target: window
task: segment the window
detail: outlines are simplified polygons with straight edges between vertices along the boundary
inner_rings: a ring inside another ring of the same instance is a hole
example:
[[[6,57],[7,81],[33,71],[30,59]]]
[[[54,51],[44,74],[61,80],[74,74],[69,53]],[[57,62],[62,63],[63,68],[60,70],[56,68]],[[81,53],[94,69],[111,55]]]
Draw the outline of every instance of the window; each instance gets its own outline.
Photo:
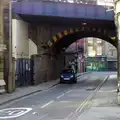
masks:
[[[90,44],[93,44],[93,40],[88,40],[89,45]]]
[[[102,43],[102,40],[97,40],[97,43]]]
[[[88,52],[92,52],[93,50],[93,46],[88,46]]]
[[[93,51],[93,46],[88,46],[88,55],[90,55]]]
[[[102,46],[97,46],[97,55],[102,55]]]
[[[61,72],[64,73],[73,73],[73,70],[71,69],[65,69]]]

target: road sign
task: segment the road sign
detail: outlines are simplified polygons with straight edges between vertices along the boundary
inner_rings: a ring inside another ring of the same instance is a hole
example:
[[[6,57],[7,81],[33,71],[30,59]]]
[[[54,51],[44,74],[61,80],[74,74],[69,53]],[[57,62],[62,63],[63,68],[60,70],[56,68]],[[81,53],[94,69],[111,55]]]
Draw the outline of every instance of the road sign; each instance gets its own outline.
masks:
[[[0,110],[0,119],[3,119],[1,120],[5,119],[16,118],[21,116],[27,113],[33,109],[31,108],[6,108],[8,109],[4,109]]]

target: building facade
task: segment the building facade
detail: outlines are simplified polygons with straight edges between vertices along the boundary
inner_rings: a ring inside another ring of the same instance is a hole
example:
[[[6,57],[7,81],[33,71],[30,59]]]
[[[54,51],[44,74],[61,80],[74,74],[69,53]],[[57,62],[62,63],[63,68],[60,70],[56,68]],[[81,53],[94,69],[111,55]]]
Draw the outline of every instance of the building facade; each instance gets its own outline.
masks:
[[[111,71],[116,71],[117,69],[117,51],[115,47],[109,43],[103,40],[96,38],[92,38],[92,37],[90,38],[86,38],[79,40],[76,42],[75,42],[67,48],[66,52],[69,52],[74,53],[70,55],[70,54],[66,56],[66,62],[67,64],[69,60],[77,59],[75,57],[76,50],[77,51],[78,63],[77,61],[78,65],[78,70],[81,72],[85,71],[85,66],[89,69],[88,72],[89,70],[96,71],[102,71],[106,70]],[[83,65],[84,62],[87,65]],[[83,51],[80,50],[83,49]]]
[[[86,50],[86,57],[87,59],[88,57],[90,61],[86,61],[88,62],[87,67],[91,69],[92,67],[98,65],[96,66],[98,66],[102,67],[101,66],[105,69],[104,70],[112,71],[116,71],[117,69],[117,51],[115,47],[109,43],[103,40],[96,38],[87,38],[86,41],[86,46],[85,44]],[[103,63],[99,60],[103,60],[101,59],[105,59],[106,64],[105,62],[103,66]],[[95,72],[98,68],[99,67],[95,67]],[[91,56],[92,58],[92,60],[90,59]],[[97,58],[98,60],[98,61],[96,60]],[[96,65],[92,65],[95,64],[96,64]],[[98,64],[99,62],[99,66]],[[101,70],[103,70],[102,68]]]
[[[86,50],[87,57],[88,56],[92,56],[90,57],[99,56],[105,56],[109,59],[110,58],[117,59],[117,51],[115,47],[109,43],[103,40],[96,38],[87,38],[85,39],[86,41],[86,46],[85,44]]]

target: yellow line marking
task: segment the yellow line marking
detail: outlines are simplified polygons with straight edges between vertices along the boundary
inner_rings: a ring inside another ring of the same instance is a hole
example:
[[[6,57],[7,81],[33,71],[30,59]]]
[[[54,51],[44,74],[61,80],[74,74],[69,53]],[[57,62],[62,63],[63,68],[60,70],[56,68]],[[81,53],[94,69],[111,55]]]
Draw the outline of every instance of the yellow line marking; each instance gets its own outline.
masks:
[[[73,29],[71,27],[70,32],[71,33],[73,33]]]
[[[60,33],[58,33],[59,40],[60,39],[62,38],[62,34]]]
[[[113,40],[116,40],[116,37],[109,37]]]
[[[53,37],[54,42],[58,41],[57,40],[56,36],[53,36]]]
[[[67,35],[68,33],[66,29],[64,32],[64,35]]]
[[[53,43],[50,41],[48,41],[48,46],[51,47]]]
[[[80,30],[77,28],[76,28],[75,32],[76,30],[76,32]]]

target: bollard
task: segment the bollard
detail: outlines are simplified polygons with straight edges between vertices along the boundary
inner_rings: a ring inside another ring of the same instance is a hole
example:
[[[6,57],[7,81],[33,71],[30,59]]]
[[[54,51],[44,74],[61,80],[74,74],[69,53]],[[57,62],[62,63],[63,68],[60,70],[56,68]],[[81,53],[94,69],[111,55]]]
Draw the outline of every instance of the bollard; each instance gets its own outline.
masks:
[[[15,72],[16,65],[15,61],[16,63],[15,58],[12,58],[12,66],[13,64],[12,70],[13,68],[12,73],[12,88],[14,92],[16,88],[15,79],[16,81],[15,77],[16,79],[15,75],[16,77]]]
[[[120,92],[118,92],[118,105],[120,105]]]

